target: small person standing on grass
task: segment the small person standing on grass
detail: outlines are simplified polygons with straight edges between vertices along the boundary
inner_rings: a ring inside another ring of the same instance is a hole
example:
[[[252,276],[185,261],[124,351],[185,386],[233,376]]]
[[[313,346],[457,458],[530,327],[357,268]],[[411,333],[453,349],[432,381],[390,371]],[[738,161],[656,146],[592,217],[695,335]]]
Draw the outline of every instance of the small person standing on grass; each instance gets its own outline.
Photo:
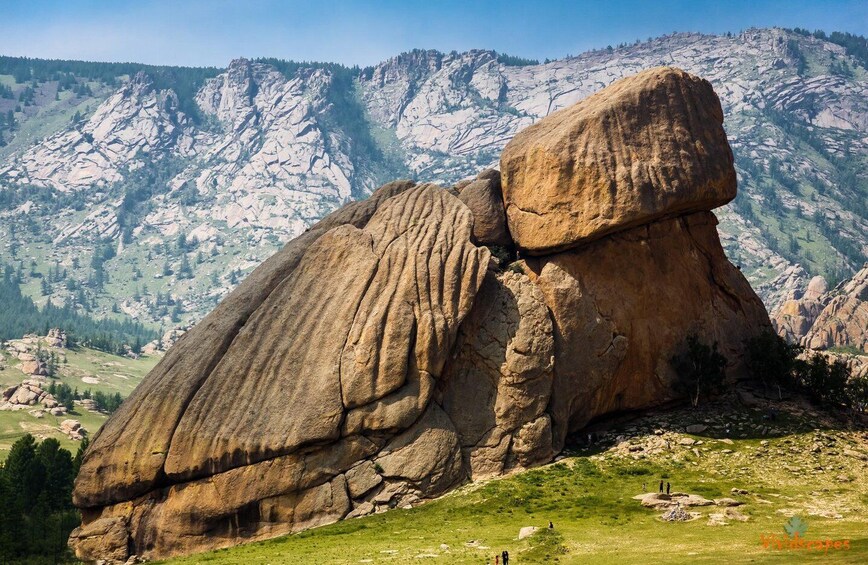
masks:
[[[671,486],[669,482],[667,482],[666,485],[666,494],[669,495],[670,493],[670,486]]]
[[[659,484],[659,492],[661,495],[664,491],[664,482],[662,479]]]
[[[502,564],[504,565],[508,565],[509,558],[509,554],[508,551],[504,550],[501,555],[502,559]]]
[[[646,485],[646,484],[644,481],[642,487],[642,493],[647,492]]]

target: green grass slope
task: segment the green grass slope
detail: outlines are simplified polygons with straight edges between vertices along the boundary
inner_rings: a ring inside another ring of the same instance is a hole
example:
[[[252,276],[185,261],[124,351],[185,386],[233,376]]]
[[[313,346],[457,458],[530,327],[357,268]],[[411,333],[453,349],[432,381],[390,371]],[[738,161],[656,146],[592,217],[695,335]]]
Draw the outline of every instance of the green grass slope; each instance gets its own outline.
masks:
[[[867,563],[868,551],[868,436],[864,429],[853,428],[796,405],[771,422],[760,409],[746,409],[733,400],[708,409],[654,413],[619,425],[610,424],[595,448],[576,448],[555,464],[503,478],[467,485],[440,499],[412,508],[347,521],[294,535],[169,561],[178,564],[415,563],[429,561],[444,563],[494,563],[494,555],[508,549],[512,563],[781,563],[802,562]],[[731,497],[745,503],[736,509],[748,520],[725,519],[726,525],[711,525],[710,515],[726,512],[719,506],[689,508],[702,516],[686,523],[662,522],[662,511],[646,508],[632,498],[646,490],[655,491],[661,478],[672,483],[673,489],[712,498]],[[793,516],[800,516],[808,526],[802,540],[833,540],[829,550],[783,549],[762,545],[764,537],[790,542],[784,527]],[[683,433],[687,424],[703,423],[709,428],[699,436]],[[534,535],[518,541],[519,529],[528,525],[542,528]],[[834,549],[835,541],[848,540],[849,549]],[[733,488],[746,490],[749,494],[731,494]]]

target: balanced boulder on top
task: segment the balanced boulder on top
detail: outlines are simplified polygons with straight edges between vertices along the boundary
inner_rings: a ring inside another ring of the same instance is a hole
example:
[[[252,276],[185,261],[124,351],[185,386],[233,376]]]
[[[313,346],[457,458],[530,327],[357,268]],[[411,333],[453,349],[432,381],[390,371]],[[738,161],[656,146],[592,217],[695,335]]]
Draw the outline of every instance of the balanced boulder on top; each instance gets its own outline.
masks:
[[[510,233],[518,246],[532,255],[573,247],[609,234],[668,216],[713,209],[730,201],[736,196],[736,177],[733,157],[723,126],[723,111],[710,83],[676,68],[663,67],[651,69],[621,80],[573,106],[554,113],[518,133],[505,148],[501,157],[504,198]]]

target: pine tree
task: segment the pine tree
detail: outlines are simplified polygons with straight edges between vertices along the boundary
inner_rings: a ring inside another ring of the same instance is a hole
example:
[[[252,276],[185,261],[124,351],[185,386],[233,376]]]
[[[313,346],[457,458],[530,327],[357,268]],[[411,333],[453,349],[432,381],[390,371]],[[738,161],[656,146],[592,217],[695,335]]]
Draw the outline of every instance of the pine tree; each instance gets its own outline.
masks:
[[[17,491],[17,495],[25,508],[32,506],[42,489],[44,481],[44,469],[36,456],[36,440],[31,434],[26,434],[14,443],[5,462],[4,469],[5,475],[10,485],[14,485]]]

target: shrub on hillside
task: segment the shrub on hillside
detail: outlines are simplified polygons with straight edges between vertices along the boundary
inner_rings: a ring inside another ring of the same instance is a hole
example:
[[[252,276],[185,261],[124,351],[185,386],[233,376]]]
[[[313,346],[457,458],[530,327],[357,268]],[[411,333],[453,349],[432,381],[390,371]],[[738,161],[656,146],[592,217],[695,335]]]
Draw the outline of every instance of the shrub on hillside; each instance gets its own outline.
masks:
[[[768,388],[776,388],[779,399],[782,395],[782,390],[793,390],[797,382],[795,374],[796,368],[802,364],[798,359],[798,355],[802,352],[803,348],[798,345],[788,343],[778,335],[769,330],[767,330],[745,342],[745,360],[751,376]]]
[[[800,364],[797,369],[799,376],[799,381],[803,389],[814,402],[831,406],[850,406],[852,401],[848,384],[851,376],[848,366],[842,360],[835,360],[831,364],[825,356],[815,353],[808,361]]]
[[[766,386],[776,388],[780,399],[783,390],[799,391],[807,395],[813,402],[833,407],[848,407],[858,411],[864,411],[868,402],[868,380],[853,377],[847,364],[841,360],[831,361],[825,356],[815,352],[808,360],[798,358],[804,350],[801,346],[787,343],[784,339],[770,331],[767,331],[745,342],[745,359],[752,377]]]
[[[685,351],[673,357],[671,363],[677,375],[675,386],[676,391],[690,397],[693,407],[699,406],[700,398],[719,392],[723,384],[727,362],[726,358],[720,353],[716,342],[710,346],[700,341],[696,335],[692,335],[687,338]]]

